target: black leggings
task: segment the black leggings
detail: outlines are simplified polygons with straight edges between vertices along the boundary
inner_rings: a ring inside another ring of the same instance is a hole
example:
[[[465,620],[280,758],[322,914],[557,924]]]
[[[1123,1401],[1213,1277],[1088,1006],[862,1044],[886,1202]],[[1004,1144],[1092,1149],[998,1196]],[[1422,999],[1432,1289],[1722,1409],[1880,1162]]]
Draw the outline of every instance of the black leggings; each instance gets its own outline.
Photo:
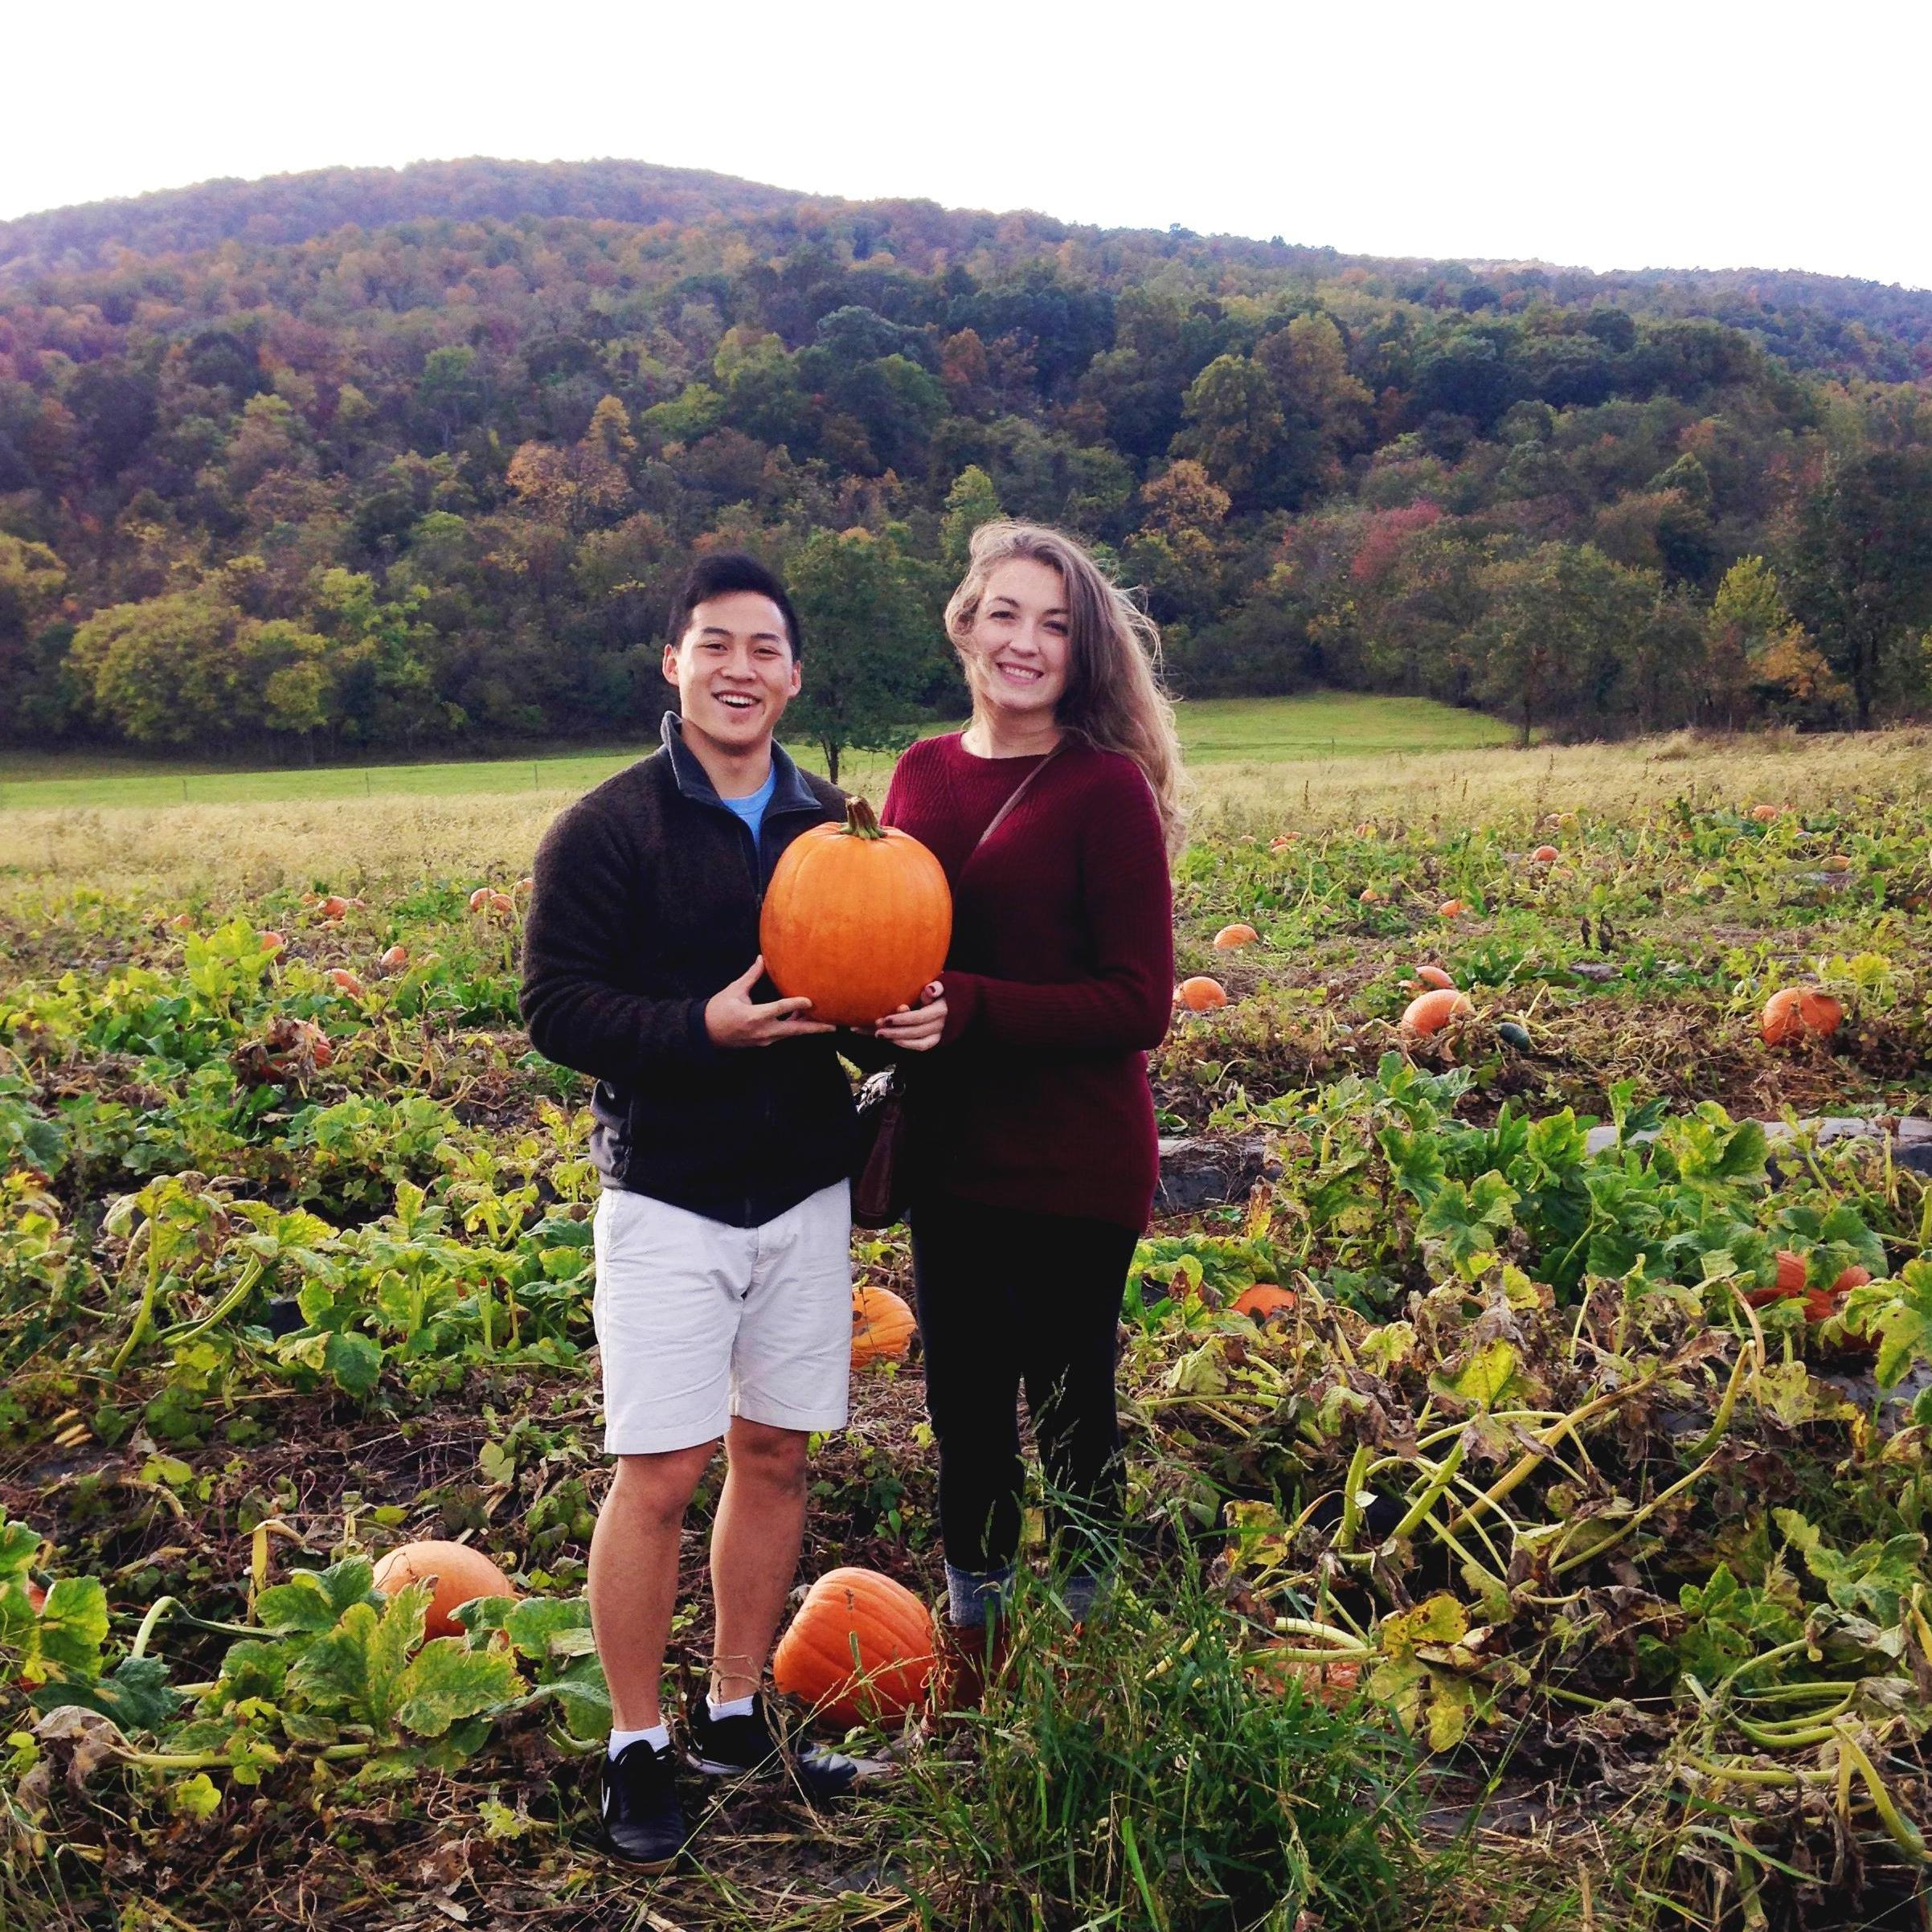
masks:
[[[1050,1497],[1072,1507],[1049,1508],[1053,1533],[1064,1540],[1074,1517],[1098,1539],[1084,1556],[1069,1551],[1078,1570],[1100,1567],[1123,1512],[1124,1486],[1115,1386],[1118,1327],[1125,1279],[1138,1238],[1128,1228],[1104,1221],[1013,1211],[944,1197],[919,1201],[911,1216],[915,1287],[928,1410],[939,1447],[940,1522],[947,1562],[955,1569],[988,1574],[1010,1565],[1019,1547],[1024,1475],[1017,1410],[1023,1385]]]

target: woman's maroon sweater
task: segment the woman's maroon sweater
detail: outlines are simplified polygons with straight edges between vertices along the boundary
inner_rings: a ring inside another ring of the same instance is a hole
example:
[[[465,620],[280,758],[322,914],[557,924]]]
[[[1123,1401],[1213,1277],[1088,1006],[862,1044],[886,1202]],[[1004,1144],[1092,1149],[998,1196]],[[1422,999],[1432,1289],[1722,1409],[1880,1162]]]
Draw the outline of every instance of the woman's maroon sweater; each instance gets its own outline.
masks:
[[[925,843],[940,860],[954,894],[954,935],[943,977],[949,1013],[941,1044],[914,1068],[910,1114],[915,1189],[1016,1209],[1145,1226],[1157,1176],[1156,1125],[1144,1056],[1163,1039],[1170,1014],[1173,972],[1171,883],[1160,818],[1148,783],[1131,759],[1070,741],[984,845],[974,849],[994,814],[1040,758],[980,759],[955,734],[915,743],[897,764],[882,817]]]

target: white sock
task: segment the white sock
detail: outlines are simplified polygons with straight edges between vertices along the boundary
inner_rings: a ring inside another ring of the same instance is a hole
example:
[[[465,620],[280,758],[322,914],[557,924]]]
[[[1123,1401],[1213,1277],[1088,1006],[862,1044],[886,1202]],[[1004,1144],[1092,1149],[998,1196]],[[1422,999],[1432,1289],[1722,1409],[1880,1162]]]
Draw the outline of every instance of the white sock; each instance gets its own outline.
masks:
[[[608,1757],[613,1760],[629,1745],[641,1741],[648,1742],[653,1750],[661,1750],[668,1746],[669,1739],[668,1726],[661,1723],[643,1729],[612,1729],[607,1750]]]
[[[755,1697],[751,1696],[722,1702],[707,1696],[707,1710],[710,1721],[716,1722],[738,1717],[747,1717],[754,1713]]]

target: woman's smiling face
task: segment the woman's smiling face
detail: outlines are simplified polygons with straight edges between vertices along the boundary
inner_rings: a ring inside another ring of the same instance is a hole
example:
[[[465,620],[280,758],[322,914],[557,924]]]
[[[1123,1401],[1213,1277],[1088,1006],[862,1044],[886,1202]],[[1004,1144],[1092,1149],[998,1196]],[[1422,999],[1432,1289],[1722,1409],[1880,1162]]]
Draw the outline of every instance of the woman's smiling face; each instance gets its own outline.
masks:
[[[1070,624],[1065,585],[1058,570],[1038,559],[1016,556],[1000,563],[989,575],[969,633],[975,693],[980,702],[1015,718],[1052,714],[1066,690],[1069,663]]]

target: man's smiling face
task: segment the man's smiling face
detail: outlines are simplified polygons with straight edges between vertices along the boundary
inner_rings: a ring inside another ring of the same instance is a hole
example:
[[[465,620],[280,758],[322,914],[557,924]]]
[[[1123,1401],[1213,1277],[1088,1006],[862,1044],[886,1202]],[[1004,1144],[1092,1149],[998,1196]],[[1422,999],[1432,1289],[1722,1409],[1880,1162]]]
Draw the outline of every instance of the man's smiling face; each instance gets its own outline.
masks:
[[[678,689],[680,711],[687,729],[695,728],[729,755],[751,751],[772,733],[788,703],[800,688],[800,673],[783,613],[771,599],[756,591],[739,590],[704,600],[693,607],[680,641],[665,650],[664,675]]]

